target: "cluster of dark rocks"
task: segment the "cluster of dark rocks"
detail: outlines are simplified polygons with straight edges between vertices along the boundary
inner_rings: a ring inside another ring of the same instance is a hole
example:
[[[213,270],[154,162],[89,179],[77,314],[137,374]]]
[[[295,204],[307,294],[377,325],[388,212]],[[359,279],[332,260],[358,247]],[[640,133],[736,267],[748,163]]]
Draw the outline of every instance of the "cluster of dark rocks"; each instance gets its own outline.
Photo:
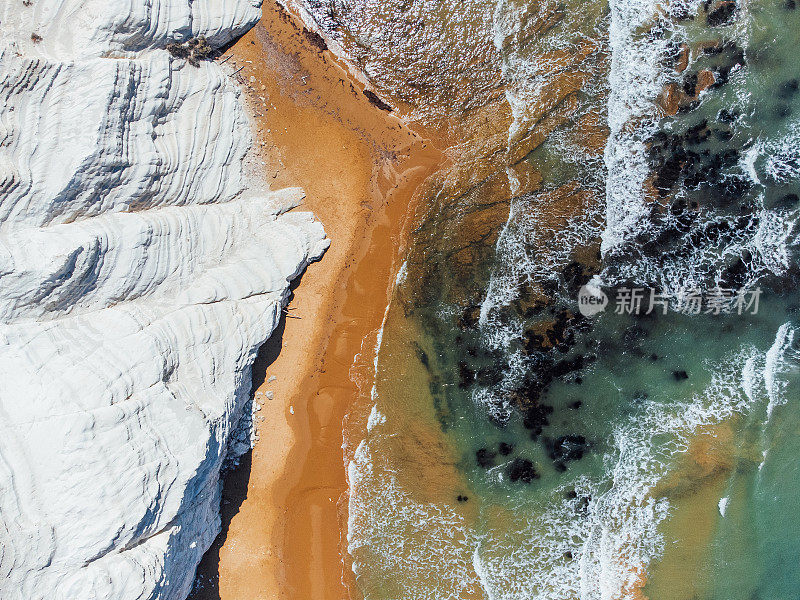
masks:
[[[731,24],[737,12],[737,2],[730,0],[724,0],[721,2],[713,3],[709,0],[704,1],[704,9],[706,13],[706,23],[711,27],[718,27]]]
[[[523,349],[527,355],[534,355],[554,349],[562,353],[566,353],[572,348],[579,333],[587,331],[590,327],[589,321],[582,315],[563,308],[551,309],[549,322],[545,321],[538,321],[524,331]]]
[[[709,199],[719,206],[726,207],[743,200],[751,188],[751,181],[736,171],[741,154],[741,149],[730,143],[733,133],[731,127],[720,121],[715,124],[710,124],[707,119],[703,119],[682,133],[669,133],[660,131],[652,137],[649,143],[649,159],[655,174],[653,185],[659,196],[663,198],[675,190],[678,184],[690,189],[699,190],[710,193]],[[703,145],[712,137],[726,143],[725,147],[714,150]]]
[[[678,381],[683,381],[688,379],[689,377],[687,371],[683,370],[675,370],[672,374],[675,380]]]
[[[515,457],[507,465],[505,471],[507,478],[513,483],[521,482],[528,484],[540,477],[532,461],[526,458],[520,457]],[[502,442],[498,446],[498,452],[485,448],[480,448],[476,453],[476,460],[479,466],[486,469],[493,468],[496,464],[497,452],[502,456],[509,456],[514,450],[514,445]]]
[[[701,91],[718,89],[727,84],[733,71],[739,67],[745,66],[747,61],[744,50],[734,41],[719,40],[702,43],[699,47],[700,56],[690,63],[689,58],[692,52],[687,44],[674,42],[667,44],[666,53],[661,60],[666,68],[672,68],[677,72],[682,74],[678,82],[678,87],[683,96],[677,109],[678,113],[689,113],[696,109],[700,103],[698,96]]]
[[[175,42],[166,45],[166,49],[173,57],[186,59],[188,63],[195,67],[199,66],[200,61],[212,59],[215,55],[214,49],[210,45],[204,36],[198,36],[181,43]]]
[[[680,102],[672,105],[682,121],[690,121],[683,130],[659,131],[648,142],[648,156],[653,173],[653,187],[659,199],[651,208],[652,227],[630,242],[632,257],[687,258],[695,248],[723,246],[736,238],[753,233],[759,224],[753,205],[752,182],[738,166],[751,141],[737,139],[735,126],[741,115],[734,109],[722,109],[714,116],[693,116],[701,101],[700,92],[725,87],[734,71],[747,65],[747,55],[735,41],[702,42],[693,52],[686,44],[672,44],[664,61],[677,72],[675,89]],[[576,342],[592,325],[587,319],[559,305],[557,297],[573,297],[597,270],[575,260],[564,267],[559,280],[543,283],[540,290],[549,300],[532,302],[530,290],[522,282],[518,299],[502,309],[530,323],[519,345],[530,366],[524,381],[505,395],[518,412],[531,439],[542,444],[555,470],[564,472],[572,462],[581,460],[591,449],[591,442],[577,432],[555,437],[546,435],[556,409],[546,401],[547,391],[554,381],[582,382],[581,371],[597,357],[593,354],[576,352]],[[530,484],[540,476],[533,462],[519,455],[504,461],[516,451],[513,445],[503,442],[496,448],[479,448],[474,456],[479,467],[488,469],[503,463],[508,482]],[[494,386],[503,381],[503,356],[494,356],[489,366],[475,367],[466,359],[459,363],[459,386],[465,388],[474,385]],[[733,0],[705,0],[698,15],[711,31],[733,24],[739,13],[739,5]],[[736,289],[744,283],[752,256],[746,251],[720,268],[719,284]],[[620,341],[627,352],[647,358],[640,345],[648,330],[638,323],[626,330]],[[774,95],[788,117],[789,102],[800,90],[800,80],[791,79],[780,84]],[[470,305],[461,314],[457,324],[465,331],[476,327],[481,309]],[[773,207],[791,209],[800,205],[799,194],[785,191],[771,199]],[[572,492],[577,512],[587,512],[591,498],[579,498]],[[691,377],[685,369],[674,369],[671,374],[676,383],[684,382]],[[582,408],[580,399],[566,406],[570,411]],[[787,10],[795,10],[795,0],[783,0]],[[471,358],[482,354],[474,348],[468,353]],[[660,360],[656,354],[650,354],[651,361]],[[673,198],[678,190],[689,192]],[[681,19],[698,18],[687,13]]]
[[[575,512],[585,517],[588,513],[590,504],[592,499],[591,496],[585,495],[580,495],[574,490],[570,490],[565,493],[565,499],[572,502]]]
[[[670,132],[659,130],[648,142],[648,157],[653,173],[653,187],[658,197],[666,200],[680,190],[685,193],[671,201],[652,203],[650,217],[653,226],[642,232],[634,242],[637,250],[631,254],[666,260],[686,258],[697,248],[724,244],[754,231],[759,222],[754,210],[751,179],[740,169],[739,162],[752,141],[737,138],[734,126],[741,115],[735,110],[722,109],[715,117],[699,117],[682,131],[676,127]],[[734,41],[716,41],[701,44],[702,55],[693,71],[688,69],[682,76],[682,93],[693,98],[697,92],[699,68],[713,73],[714,82],[703,89],[712,89],[725,85],[733,69],[746,64],[745,52]],[[707,2],[703,6],[708,26],[714,27],[729,23],[737,13],[736,2]],[[732,282],[742,278],[744,262],[729,265],[724,276]],[[679,113],[690,113],[699,106],[700,100],[680,104]],[[791,96],[798,86],[791,81],[781,86],[780,94]],[[688,48],[675,45],[670,51],[675,57],[688,52]],[[784,202],[791,205],[792,199],[790,195]],[[692,119],[688,115],[680,121]]]
[[[726,0],[715,2],[711,0],[705,0],[702,6],[705,15],[706,23],[711,27],[718,27],[728,25],[735,19],[738,9],[737,2],[730,0]],[[793,10],[797,9],[798,4],[797,0],[782,0],[782,7],[786,10]],[[685,20],[691,18],[687,10],[686,13],[680,16],[678,20]]]
[[[579,374],[584,368],[596,359],[595,355],[575,351],[576,342],[580,334],[589,330],[592,326],[586,317],[553,304],[535,311],[536,318],[525,333],[522,343],[523,353],[528,357],[528,369],[524,381],[504,396],[515,408],[532,441],[540,440],[557,471],[564,471],[569,463],[581,459],[588,446],[584,437],[576,434],[563,436],[553,439],[542,436],[555,410],[553,406],[543,401],[549,387],[557,380],[579,384],[583,381]],[[540,476],[534,464],[528,458],[516,457],[506,464],[505,470],[508,482],[529,484]],[[486,469],[496,466],[498,456],[508,456],[515,450],[513,445],[503,441],[496,450],[481,447],[475,454],[477,464]],[[563,273],[565,285],[574,286],[589,280],[591,270],[574,261],[566,266]],[[479,373],[463,363],[459,365],[459,379],[461,383],[479,383]],[[460,323],[472,323],[469,309],[461,316]],[[567,406],[567,410],[578,410],[583,403],[575,400]],[[492,385],[493,379],[485,376],[482,383]]]
[[[532,462],[527,459],[518,457],[513,460],[508,467],[507,473],[509,479],[512,483],[521,482],[530,484],[534,479],[538,479],[539,475],[536,471]]]
[[[568,463],[579,460],[583,457],[589,446],[587,441],[583,435],[572,434],[561,436],[554,440],[547,439],[545,443],[549,456],[557,470],[561,472],[566,471]]]

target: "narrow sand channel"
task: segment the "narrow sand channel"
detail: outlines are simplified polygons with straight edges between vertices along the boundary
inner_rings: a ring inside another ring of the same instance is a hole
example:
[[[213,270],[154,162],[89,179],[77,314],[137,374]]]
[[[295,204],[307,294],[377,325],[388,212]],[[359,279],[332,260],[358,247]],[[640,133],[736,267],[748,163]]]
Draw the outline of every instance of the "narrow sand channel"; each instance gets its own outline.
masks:
[[[363,93],[363,87],[301,22],[276,4],[264,4],[262,21],[229,51],[229,61],[247,94],[254,119],[254,137],[271,187],[301,186],[308,195],[301,209],[314,211],[333,243],[321,262],[311,266],[296,289],[285,320],[262,351],[254,369],[255,397],[263,407],[259,414],[259,441],[238,470],[228,476],[223,499],[223,531],[198,568],[200,584],[191,597],[195,599],[251,600],[279,598],[347,598],[350,572],[340,553],[346,520],[346,480],[342,457],[342,420],[359,391],[348,375],[364,339],[380,326],[397,264],[398,252],[413,211],[414,190],[440,164],[440,152],[392,114],[375,106]]]

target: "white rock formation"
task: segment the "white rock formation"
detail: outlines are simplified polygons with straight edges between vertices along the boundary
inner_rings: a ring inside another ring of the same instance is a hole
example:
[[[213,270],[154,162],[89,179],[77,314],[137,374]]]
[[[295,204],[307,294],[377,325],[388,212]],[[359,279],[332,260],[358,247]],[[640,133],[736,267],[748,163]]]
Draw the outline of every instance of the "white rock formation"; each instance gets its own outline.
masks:
[[[308,213],[286,212],[303,197],[299,189],[253,192],[244,173],[243,161],[251,140],[239,92],[218,64],[207,62],[195,68],[163,50],[168,43],[203,34],[218,45],[249,28],[260,16],[259,0],[0,0],[0,598],[7,600],[183,599],[188,593],[197,563],[219,530],[220,468],[250,393],[250,368],[258,349],[277,325],[289,282],[328,247],[322,227]]]

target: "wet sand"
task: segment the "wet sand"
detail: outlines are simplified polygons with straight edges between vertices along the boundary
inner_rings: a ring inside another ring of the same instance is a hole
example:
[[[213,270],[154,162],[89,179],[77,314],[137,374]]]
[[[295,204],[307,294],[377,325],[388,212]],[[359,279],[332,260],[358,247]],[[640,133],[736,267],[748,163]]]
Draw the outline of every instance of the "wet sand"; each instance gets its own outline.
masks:
[[[349,373],[364,340],[381,325],[405,230],[413,220],[413,192],[439,164],[442,156],[431,144],[364,95],[363,87],[300,21],[275,4],[266,3],[262,21],[221,58],[235,70],[253,112],[256,146],[264,165],[258,165],[273,188],[301,186],[307,194],[301,209],[312,210],[333,242],[321,262],[311,265],[296,288],[284,321],[262,351],[254,369],[255,398],[262,406],[258,419],[259,443],[226,480],[222,507],[223,531],[198,568],[198,586],[190,598],[231,600],[347,598],[351,575],[341,552],[346,523],[346,481],[342,453],[342,420],[359,392]]]
[[[736,468],[737,460],[735,443],[738,426],[734,420],[700,428],[690,443],[687,454],[670,477],[654,490],[655,495],[669,498],[671,505],[671,517],[662,526],[665,539],[669,541],[662,556],[649,567],[650,572],[644,592],[647,597],[680,600],[691,600],[709,595],[707,575],[711,559],[712,542],[719,515],[719,499],[725,496],[732,470]]]

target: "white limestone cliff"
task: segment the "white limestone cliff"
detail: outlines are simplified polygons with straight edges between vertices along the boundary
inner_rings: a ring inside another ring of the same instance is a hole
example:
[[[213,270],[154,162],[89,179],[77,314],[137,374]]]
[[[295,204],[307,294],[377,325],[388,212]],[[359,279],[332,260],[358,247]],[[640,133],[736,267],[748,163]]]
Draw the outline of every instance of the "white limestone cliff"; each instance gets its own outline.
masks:
[[[251,138],[239,92],[221,66],[209,61],[194,67],[166,52],[166,45],[204,34],[214,45],[226,43],[255,23],[260,14],[260,0],[0,0],[0,598],[7,600],[88,600],[183,599],[188,594],[197,563],[219,530],[220,467],[230,452],[232,435],[247,410],[251,366],[258,349],[277,325],[290,281],[328,247],[322,227],[309,213],[290,211],[302,198],[301,190],[254,190],[242,166]]]

